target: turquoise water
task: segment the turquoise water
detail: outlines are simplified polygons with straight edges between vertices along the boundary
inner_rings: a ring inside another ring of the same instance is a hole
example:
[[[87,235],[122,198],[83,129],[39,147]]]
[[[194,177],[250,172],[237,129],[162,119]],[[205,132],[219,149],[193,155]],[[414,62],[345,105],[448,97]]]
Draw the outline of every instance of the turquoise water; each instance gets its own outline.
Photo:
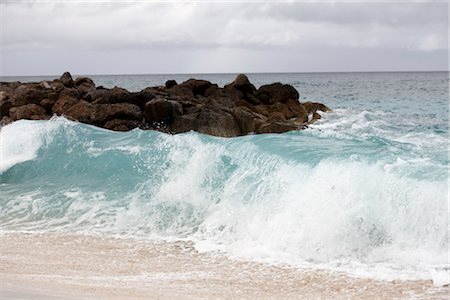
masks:
[[[323,102],[335,110],[307,130],[276,135],[253,135],[227,139],[208,136],[192,132],[173,136],[151,131],[114,132],[58,118],[47,121],[19,121],[1,128],[0,197],[0,226],[3,231],[47,231],[115,235],[140,238],[186,239],[194,241],[197,248],[203,251],[220,250],[232,257],[305,267],[329,268],[359,275],[383,278],[431,278],[434,270],[448,266],[448,161],[448,73],[336,73],[332,74],[250,74],[249,79],[257,85],[277,81],[293,84],[304,99]],[[220,84],[231,81],[234,75],[219,75],[127,76],[106,76],[94,77],[98,85],[119,85],[136,91],[145,86],[161,84],[170,77],[182,82],[183,77],[205,78]]]

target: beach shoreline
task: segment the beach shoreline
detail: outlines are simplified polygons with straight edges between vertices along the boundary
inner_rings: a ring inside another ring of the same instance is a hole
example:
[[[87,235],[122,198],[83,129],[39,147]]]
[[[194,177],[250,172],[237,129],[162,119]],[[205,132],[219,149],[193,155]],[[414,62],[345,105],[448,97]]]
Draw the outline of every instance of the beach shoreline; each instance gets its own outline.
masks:
[[[303,270],[257,263],[231,260],[219,254],[198,253],[189,242],[147,241],[117,238],[80,235],[17,233],[8,232],[1,235],[0,257],[0,295],[5,299],[119,299],[125,297],[130,299],[181,298],[290,298],[353,298],[378,299],[382,298],[409,299],[413,298],[430,299],[445,299],[449,293],[448,287],[435,288],[431,281],[382,281],[352,277],[331,271]]]

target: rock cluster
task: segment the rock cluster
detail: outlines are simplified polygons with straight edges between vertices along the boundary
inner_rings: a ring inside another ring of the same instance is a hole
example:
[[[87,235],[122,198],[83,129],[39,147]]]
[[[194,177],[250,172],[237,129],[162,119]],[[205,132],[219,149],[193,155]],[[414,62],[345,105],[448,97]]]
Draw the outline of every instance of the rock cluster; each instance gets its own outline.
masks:
[[[264,85],[257,90],[244,74],[238,75],[234,81],[221,88],[217,85],[205,80],[190,79],[180,84],[173,80],[168,80],[164,86],[149,87],[139,92],[131,92],[119,87],[108,89],[101,86],[96,87],[94,82],[90,78],[84,77],[74,79],[67,71],[59,79],[34,83],[4,82],[0,83],[0,123],[4,124],[21,119],[48,119],[53,115],[61,115],[73,120],[98,126],[112,130],[125,131],[135,128],[150,129],[171,133],[178,133],[192,130],[202,133],[224,137],[231,137],[253,133],[278,133],[301,129],[320,117],[317,111],[330,111],[324,104],[311,102],[299,103],[299,94],[295,88],[287,84],[275,83]]]

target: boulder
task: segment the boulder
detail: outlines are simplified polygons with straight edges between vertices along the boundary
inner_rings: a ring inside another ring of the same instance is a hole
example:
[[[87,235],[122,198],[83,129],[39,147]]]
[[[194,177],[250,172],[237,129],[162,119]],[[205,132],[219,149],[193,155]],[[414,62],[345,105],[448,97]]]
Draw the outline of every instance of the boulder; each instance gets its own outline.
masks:
[[[94,114],[95,110],[95,105],[83,100],[80,100],[75,104],[71,106],[65,111],[64,115],[74,120],[85,123],[91,123],[91,116]]]
[[[62,96],[56,101],[52,108],[52,113],[56,114],[57,115],[63,115],[70,107],[81,101],[76,98],[69,96]]]
[[[52,108],[53,106],[56,102],[56,100],[53,100],[45,98],[46,99],[41,100],[39,104],[42,107],[46,110],[48,114],[52,114]]]
[[[133,104],[127,103],[117,103],[115,104],[96,104],[94,111],[91,116],[91,121],[96,124],[102,125],[106,123],[107,121],[115,119],[124,119],[137,120],[142,121],[142,113],[141,109],[137,106]]]
[[[8,116],[9,114],[10,109],[12,106],[11,102],[6,100],[2,100],[1,102],[0,100],[0,119],[4,117],[4,116]]]
[[[212,85],[211,82],[204,80],[190,79],[180,84],[179,86],[184,87],[185,87],[191,91],[195,95],[200,95],[204,96],[205,95],[205,91]]]
[[[116,131],[126,131],[131,130],[140,126],[141,122],[136,120],[120,119],[114,119],[105,123],[103,127],[107,129],[113,130]]]
[[[174,80],[168,80],[167,82],[166,80],[165,87],[167,88],[171,88],[177,85],[177,82]]]
[[[215,136],[224,137],[232,137],[239,136],[241,133],[240,127],[235,119],[230,113],[223,111],[218,111],[205,108],[200,111],[197,117],[197,122],[198,126],[196,130],[200,133],[207,134]]]
[[[254,85],[250,83],[249,79],[248,78],[245,74],[239,74],[232,83],[229,84],[224,87],[227,88],[234,88],[242,92],[244,95],[247,94],[253,95],[255,93],[256,89]]]
[[[75,84],[71,75],[69,72],[66,72],[62,74],[59,80],[65,86],[70,88],[75,86]]]
[[[318,110],[324,112],[328,112],[332,110],[325,105],[321,103],[315,102],[306,102],[302,104],[303,106],[307,111],[310,114],[317,111]]]
[[[21,85],[15,89],[11,102],[12,106],[16,107],[21,106],[28,104],[39,104],[40,101],[47,97],[48,92],[39,84],[32,83],[30,84],[25,84]]]
[[[158,98],[146,103],[144,109],[144,116],[147,123],[169,123],[177,116],[183,114],[183,108],[181,104],[175,101]]]
[[[270,85],[264,85],[259,88],[256,93],[256,97],[263,103],[268,104],[272,104],[276,102],[280,102],[284,103],[290,99],[295,100],[299,100],[299,94],[297,90],[292,86],[287,84],[283,84],[279,83],[268,84]]]
[[[95,84],[92,79],[91,79],[87,77],[78,77],[75,81],[74,83],[77,89],[79,90],[84,94],[90,91],[95,89]]]
[[[243,106],[238,106],[238,107],[233,108],[232,113],[238,124],[240,128],[241,134],[247,134],[255,132],[255,116],[247,107]]]
[[[44,119],[48,117],[46,113],[45,109],[36,104],[26,104],[26,105],[15,107],[11,107],[9,111],[9,115],[12,120],[29,119]]]
[[[256,132],[259,133],[282,133],[295,130],[298,130],[299,128],[298,126],[288,122],[275,121],[277,122],[268,122],[264,123],[258,127]]]

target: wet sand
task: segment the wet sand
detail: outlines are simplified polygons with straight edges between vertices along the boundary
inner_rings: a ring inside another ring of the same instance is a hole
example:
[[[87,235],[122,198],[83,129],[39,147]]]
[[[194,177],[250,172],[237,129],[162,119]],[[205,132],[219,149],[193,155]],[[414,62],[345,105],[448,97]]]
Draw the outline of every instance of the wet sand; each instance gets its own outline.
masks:
[[[390,282],[350,277],[336,272],[304,270],[231,260],[221,255],[198,253],[189,242],[158,242],[76,235],[8,233],[0,235],[0,298],[5,299],[165,299],[257,298],[354,299],[449,299],[449,287],[434,287],[431,281],[398,281]]]

